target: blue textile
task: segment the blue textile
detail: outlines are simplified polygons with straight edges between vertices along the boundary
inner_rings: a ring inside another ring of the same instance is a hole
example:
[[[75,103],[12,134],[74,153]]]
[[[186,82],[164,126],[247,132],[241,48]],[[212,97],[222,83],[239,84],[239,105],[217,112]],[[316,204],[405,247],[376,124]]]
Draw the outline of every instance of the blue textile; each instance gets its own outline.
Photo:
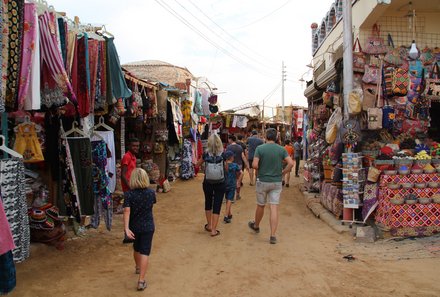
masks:
[[[129,228],[133,233],[151,232],[155,230],[155,226],[153,216],[153,206],[156,202],[156,193],[151,189],[145,188],[147,189],[135,189],[127,191],[124,196],[124,202],[123,207],[130,207],[130,213]]]
[[[12,251],[10,251],[2,255],[0,255],[0,295],[8,294],[9,293],[15,288],[16,284],[16,273],[15,264],[14,264]]]

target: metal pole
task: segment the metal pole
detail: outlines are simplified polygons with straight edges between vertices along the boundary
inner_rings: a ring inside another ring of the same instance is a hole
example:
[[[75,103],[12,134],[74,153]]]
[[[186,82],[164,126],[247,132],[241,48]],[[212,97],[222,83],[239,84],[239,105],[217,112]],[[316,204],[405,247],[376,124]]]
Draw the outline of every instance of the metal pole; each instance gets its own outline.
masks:
[[[352,49],[353,45],[352,28],[352,7],[351,0],[344,0],[343,5],[343,77],[344,101],[344,118],[348,120],[349,114],[348,106],[349,98],[349,94],[353,88],[353,58]]]
[[[284,61],[282,61],[282,117],[281,117],[283,125],[284,126],[285,117],[284,113],[285,113],[284,93],[284,88],[285,74],[285,70]]]

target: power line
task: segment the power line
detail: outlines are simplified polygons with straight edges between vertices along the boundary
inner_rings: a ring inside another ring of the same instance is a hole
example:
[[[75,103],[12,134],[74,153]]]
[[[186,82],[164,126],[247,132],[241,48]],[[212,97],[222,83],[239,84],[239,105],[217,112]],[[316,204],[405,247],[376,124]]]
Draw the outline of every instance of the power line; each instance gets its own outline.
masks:
[[[201,9],[192,1],[190,0],[188,0],[195,8],[209,20],[217,27],[228,36],[235,41],[240,44],[248,50],[259,56],[269,62],[271,61],[266,57],[253,50],[253,49],[249,47],[238,39],[228,32],[216,22]]]
[[[249,56],[249,54],[244,52],[240,49],[238,48],[228,40],[224,38],[219,34],[215,31],[213,30],[201,20],[194,14],[190,11],[184,6],[176,0],[174,0],[175,2],[187,12],[201,24],[211,32],[217,36],[225,42],[244,56],[250,59],[259,64],[265,68],[268,68],[265,70],[269,70],[268,66],[263,64],[258,60],[254,59],[253,57]]]
[[[241,29],[252,25],[259,22],[264,19],[270,16],[288,4],[289,4],[290,0],[287,1],[279,7],[268,14],[246,25],[240,27],[235,29]]]
[[[183,17],[178,13],[162,0],[155,0],[156,4],[157,3],[180,21],[186,26],[205,40],[228,56],[235,60],[242,65],[254,70],[266,76],[272,77],[272,76],[260,71],[255,67],[237,57],[231,53],[226,49],[217,44],[195,27]]]

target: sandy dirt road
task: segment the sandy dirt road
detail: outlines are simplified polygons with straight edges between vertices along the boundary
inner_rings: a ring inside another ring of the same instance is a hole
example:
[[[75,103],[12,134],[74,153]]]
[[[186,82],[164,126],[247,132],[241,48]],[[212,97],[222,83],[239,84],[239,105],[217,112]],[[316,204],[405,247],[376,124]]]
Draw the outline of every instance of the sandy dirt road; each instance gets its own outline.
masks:
[[[17,287],[11,296],[179,296],[255,296],[326,296],[440,296],[440,286],[438,268],[440,264],[440,238],[431,240],[430,246],[419,244],[405,250],[406,241],[396,243],[358,244],[347,234],[338,234],[317,218],[307,209],[298,185],[299,180],[292,177],[291,186],[283,189],[280,211],[280,224],[278,234],[278,245],[269,244],[269,235],[268,209],[261,225],[261,232],[255,235],[246,224],[253,217],[255,209],[255,194],[246,177],[241,200],[233,205],[233,219],[231,224],[219,224],[221,235],[213,238],[204,229],[204,202],[201,185],[202,175],[192,181],[176,181],[170,194],[158,194],[158,202],[154,210],[157,229],[155,234],[147,277],[148,287],[144,292],[137,292],[131,246],[121,244],[123,228],[121,215],[114,215],[114,229],[109,233],[102,226],[97,230],[90,230],[86,237],[69,240],[63,251],[41,245],[34,245],[30,259],[17,265]],[[349,262],[342,257],[347,253],[353,254],[357,259]],[[400,257],[394,257],[398,252],[407,254]],[[425,251],[418,257],[417,251]]]

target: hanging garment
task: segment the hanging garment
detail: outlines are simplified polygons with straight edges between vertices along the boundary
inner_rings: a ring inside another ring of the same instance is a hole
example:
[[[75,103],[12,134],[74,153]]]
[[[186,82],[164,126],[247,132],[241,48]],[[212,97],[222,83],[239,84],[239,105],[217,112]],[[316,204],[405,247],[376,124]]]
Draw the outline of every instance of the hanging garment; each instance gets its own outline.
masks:
[[[15,247],[14,242],[10,228],[9,223],[6,216],[3,205],[2,199],[0,196],[0,227],[1,225],[0,232],[0,255],[4,254],[9,251],[13,250]]]
[[[79,36],[76,42],[76,45],[72,70],[72,86],[78,102],[78,110],[80,117],[86,117],[90,112],[90,82],[89,63],[88,42],[88,38],[86,33],[80,33],[84,35],[80,37]]]
[[[79,137],[77,138],[68,138],[71,156],[73,163],[74,172],[76,180],[78,192],[78,196],[80,203],[81,215],[94,215],[94,210],[93,206],[94,204],[93,183],[92,170],[92,166],[91,143],[89,138],[83,137]]]
[[[93,179],[93,189],[95,197],[94,204],[94,214],[91,218],[91,224],[94,228],[98,228],[100,221],[100,217],[103,215],[107,230],[111,231],[113,207],[112,206],[112,198],[110,190],[108,189],[109,179],[106,171],[107,159],[107,147],[105,141],[101,140],[99,141],[91,141],[92,149],[92,155],[93,165],[92,169]]]
[[[4,209],[7,217],[16,248],[13,251],[14,261],[19,262],[23,261],[29,257],[30,237],[29,222],[27,212],[27,205],[25,191],[25,187],[24,164],[22,159],[14,158],[9,159],[4,159],[0,161],[0,187],[2,195]]]
[[[90,99],[89,97],[90,104],[90,108],[89,112],[93,114],[94,110],[96,94],[97,81],[98,59],[98,55],[99,41],[97,40],[89,39],[88,41],[89,63],[90,85],[89,89],[90,91]]]
[[[246,128],[247,126],[248,118],[245,116],[239,116],[237,117],[236,126],[239,128]]]
[[[194,113],[200,116],[202,116],[204,115],[203,111],[202,102],[202,95],[199,90],[196,90],[194,96],[194,107],[193,109]]]
[[[106,143],[107,147],[110,151],[110,156],[107,155],[106,171],[108,176],[109,176],[109,182],[108,186],[109,190],[113,193],[115,191],[116,187],[116,153],[115,149],[114,132],[112,131],[95,131],[95,133],[102,137]]]
[[[7,110],[16,110],[17,104],[18,86],[22,52],[23,27],[24,21],[24,0],[8,0],[9,26],[9,54],[7,74],[6,79],[7,79],[5,103]]]
[[[8,53],[8,36],[9,28],[8,23],[8,19],[7,0],[0,0],[0,60],[0,112],[4,112],[5,110],[6,84],[7,80],[2,78],[7,75]]]
[[[67,32],[67,47],[66,52],[67,50],[67,55],[66,60],[67,58],[66,64],[67,72],[70,76],[72,70],[74,55],[75,55],[75,51],[77,36],[78,32],[74,27]]]
[[[39,46],[36,42],[37,29],[36,24],[38,23],[37,14],[37,8],[35,3],[26,3],[24,7],[24,14],[23,45],[23,49],[21,59],[21,64],[19,80],[18,91],[18,110],[24,110],[25,101],[29,88],[31,80],[32,64],[34,57],[35,48]]]
[[[58,205],[60,213],[63,216],[74,217],[78,224],[81,220],[81,212],[79,196],[78,191],[78,187],[76,181],[76,177],[74,172],[74,168],[69,143],[65,138],[61,138],[59,148],[60,148],[59,161],[60,167],[59,171],[60,175],[60,182],[59,184],[60,188],[58,192]]]
[[[41,86],[40,77],[40,42],[39,25],[37,13],[35,9],[35,20],[33,24],[35,28],[35,38],[33,43],[34,45],[32,52],[32,56],[31,60],[29,80],[28,85],[26,91],[26,95],[24,99],[24,107],[23,105],[24,110],[37,110],[41,109],[41,99],[40,90]],[[19,110],[21,107],[21,100],[23,100],[19,93]]]
[[[32,163],[37,162],[44,161],[43,155],[36,131],[35,123],[29,122],[31,123],[26,123],[18,125],[17,128],[16,137],[13,149],[22,155],[25,163]]]
[[[73,89],[66,72],[58,45],[56,30],[54,13],[46,11],[41,15],[39,17],[39,26],[41,42],[40,41],[42,66],[41,96],[42,104],[48,107],[65,105],[70,100],[77,107],[77,101]]]
[[[189,100],[184,100],[181,104],[181,112],[183,117],[182,120],[183,120],[182,124],[183,136],[186,137],[189,135],[190,135],[190,129],[192,126],[191,109],[192,111],[192,102]]]
[[[63,19],[65,18],[58,18],[57,20],[58,24],[58,28],[60,45],[61,53],[63,61],[64,66],[67,70],[67,37],[68,39],[67,33],[68,35],[67,26],[67,22]]]
[[[107,77],[106,72],[107,74],[106,51],[106,41],[99,41],[98,46],[97,71],[95,85],[96,83],[95,92],[95,97],[92,97],[92,100],[94,100],[94,106],[95,114],[98,115],[102,114],[106,114],[108,110],[107,95]]]
[[[119,57],[115,46],[113,40],[115,39],[105,37],[107,44],[107,61],[110,71],[106,74],[110,76],[111,86],[111,90],[113,97],[117,99],[122,98],[128,98],[132,96],[132,92],[128,87],[125,80],[124,75],[122,72],[121,66],[119,61]]]
[[[182,179],[187,180],[194,177],[194,169],[192,161],[192,146],[191,141],[187,140],[189,139],[184,139],[183,149],[183,153],[181,165],[181,175],[180,175]]]
[[[237,127],[238,116],[234,116],[233,119],[232,126],[233,128]]]

